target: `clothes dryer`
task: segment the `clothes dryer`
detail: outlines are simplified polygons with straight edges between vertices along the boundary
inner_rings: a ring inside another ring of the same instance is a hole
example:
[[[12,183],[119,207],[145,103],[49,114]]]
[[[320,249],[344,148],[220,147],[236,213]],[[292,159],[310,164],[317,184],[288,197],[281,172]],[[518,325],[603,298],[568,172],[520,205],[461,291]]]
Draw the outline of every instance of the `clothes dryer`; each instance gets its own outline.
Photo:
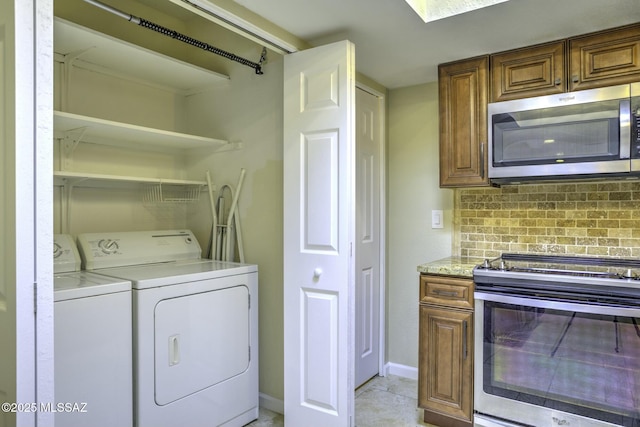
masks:
[[[99,275],[80,270],[80,257],[72,237],[68,235],[54,235],[54,389],[56,402],[48,402],[55,413],[55,424],[59,427],[96,427],[133,426],[132,375],[131,286],[129,281]]]
[[[134,385],[134,425],[141,427],[160,427],[243,426],[258,417],[258,275],[256,265],[200,259],[201,249],[194,235],[189,230],[84,234],[77,237],[84,265],[96,273],[132,281],[133,291]]]

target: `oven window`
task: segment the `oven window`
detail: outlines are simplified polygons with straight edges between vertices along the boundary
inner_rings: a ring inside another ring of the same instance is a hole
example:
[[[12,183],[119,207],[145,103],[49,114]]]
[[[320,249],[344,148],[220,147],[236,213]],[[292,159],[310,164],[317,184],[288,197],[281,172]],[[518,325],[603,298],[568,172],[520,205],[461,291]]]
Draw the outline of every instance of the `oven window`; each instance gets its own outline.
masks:
[[[636,318],[580,313],[530,307],[485,301],[484,322],[484,340],[483,387],[486,393],[605,421],[624,426],[639,426],[640,420],[640,319]]]

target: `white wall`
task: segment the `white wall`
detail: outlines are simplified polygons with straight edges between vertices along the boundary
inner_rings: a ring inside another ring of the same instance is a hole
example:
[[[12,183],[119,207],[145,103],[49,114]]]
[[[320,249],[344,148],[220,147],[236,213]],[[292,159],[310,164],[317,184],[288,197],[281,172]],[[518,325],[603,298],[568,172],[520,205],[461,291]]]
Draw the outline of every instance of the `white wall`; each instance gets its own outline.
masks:
[[[190,97],[188,107],[190,120],[204,131],[208,128],[218,130],[229,141],[242,143],[243,149],[216,153],[198,153],[190,158],[189,170],[193,179],[201,179],[206,170],[210,171],[214,183],[218,188],[224,184],[231,184],[235,189],[241,168],[246,168],[246,175],[239,199],[239,209],[246,262],[259,264],[259,297],[260,391],[276,399],[284,399],[283,334],[283,296],[282,283],[283,277],[282,166],[282,59],[275,56],[265,68],[265,74],[257,77],[250,68],[242,67],[233,74],[230,84],[197,96]],[[199,241],[206,242],[211,229],[211,219],[208,197],[203,197],[198,208],[199,214],[189,219],[189,227],[194,230]]]
[[[419,264],[451,256],[452,241],[453,191],[439,188],[439,174],[438,93],[437,82],[389,91],[388,112],[388,215],[387,278],[388,362],[413,367],[418,367],[418,326],[419,276],[416,269]],[[431,210],[444,210],[444,229],[431,229]]]

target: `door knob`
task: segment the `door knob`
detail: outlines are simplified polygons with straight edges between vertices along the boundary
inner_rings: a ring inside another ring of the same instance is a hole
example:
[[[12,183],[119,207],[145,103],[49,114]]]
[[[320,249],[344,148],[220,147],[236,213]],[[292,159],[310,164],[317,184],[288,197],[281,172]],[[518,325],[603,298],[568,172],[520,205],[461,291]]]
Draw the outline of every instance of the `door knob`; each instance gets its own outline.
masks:
[[[321,268],[317,267],[319,268],[315,268],[313,274],[314,279],[319,279],[323,272]]]

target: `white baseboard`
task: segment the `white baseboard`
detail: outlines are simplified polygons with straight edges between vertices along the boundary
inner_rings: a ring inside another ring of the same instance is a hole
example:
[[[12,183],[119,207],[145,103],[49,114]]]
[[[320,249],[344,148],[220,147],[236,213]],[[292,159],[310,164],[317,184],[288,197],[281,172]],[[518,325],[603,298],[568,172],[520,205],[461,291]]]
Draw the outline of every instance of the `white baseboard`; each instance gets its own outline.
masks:
[[[416,380],[418,379],[418,368],[389,362],[385,366],[385,375],[393,375],[411,379]]]
[[[418,379],[418,370],[417,368],[390,362],[385,364],[384,369],[384,375],[393,375],[416,380]],[[284,414],[284,401],[262,393],[259,393],[259,407],[281,414]]]
[[[284,414],[284,400],[277,399],[263,393],[259,393],[259,405],[260,407],[280,414]]]

